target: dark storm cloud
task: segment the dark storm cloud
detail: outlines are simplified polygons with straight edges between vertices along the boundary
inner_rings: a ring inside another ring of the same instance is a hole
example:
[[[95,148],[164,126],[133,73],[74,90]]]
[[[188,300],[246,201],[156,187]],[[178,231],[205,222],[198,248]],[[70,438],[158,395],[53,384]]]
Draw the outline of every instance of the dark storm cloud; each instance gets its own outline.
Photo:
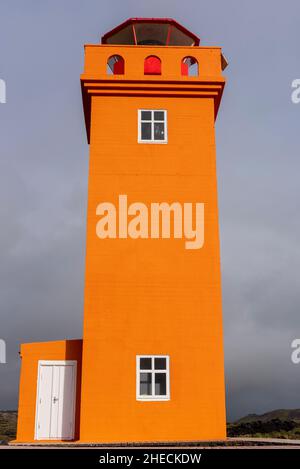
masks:
[[[299,407],[300,367],[292,364],[290,358],[292,338],[300,337],[299,267],[300,263],[299,174],[300,165],[299,148],[300,105],[292,105],[290,97],[292,80],[300,77],[299,47],[299,2],[291,0],[283,3],[266,2],[214,1],[162,1],[71,0],[26,2],[16,1],[1,3],[0,54],[0,77],[7,83],[7,103],[0,106],[0,221],[0,291],[1,337],[7,341],[7,365],[0,365],[0,408],[17,408],[19,369],[18,347],[21,342],[81,337],[84,270],[85,219],[88,155],[80,95],[79,76],[82,71],[84,43],[97,42],[102,34],[130,16],[173,17],[200,36],[204,45],[221,45],[230,64],[226,72],[228,80],[216,127],[219,194],[228,417],[232,419],[250,412],[260,412],[280,407]]]

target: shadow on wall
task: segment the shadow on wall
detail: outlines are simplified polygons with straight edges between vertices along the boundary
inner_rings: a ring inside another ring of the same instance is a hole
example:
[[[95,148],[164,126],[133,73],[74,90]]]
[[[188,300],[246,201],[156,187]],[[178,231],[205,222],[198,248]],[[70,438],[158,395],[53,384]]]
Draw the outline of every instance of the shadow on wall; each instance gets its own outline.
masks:
[[[78,441],[80,434],[80,417],[81,395],[81,381],[82,359],[82,341],[80,341],[80,350],[78,350],[78,341],[66,340],[65,345],[65,360],[77,360],[76,383],[75,412],[75,424],[74,439]],[[63,401],[64,403],[62,419],[64,427],[70,423],[64,418],[64,413],[70,415],[69,410],[69,406],[73,406],[73,403],[70,399],[70,397],[67,393],[69,388],[66,386],[66,382],[64,382],[64,387],[63,391],[64,397]],[[63,433],[67,433],[68,428],[64,429],[63,427]]]

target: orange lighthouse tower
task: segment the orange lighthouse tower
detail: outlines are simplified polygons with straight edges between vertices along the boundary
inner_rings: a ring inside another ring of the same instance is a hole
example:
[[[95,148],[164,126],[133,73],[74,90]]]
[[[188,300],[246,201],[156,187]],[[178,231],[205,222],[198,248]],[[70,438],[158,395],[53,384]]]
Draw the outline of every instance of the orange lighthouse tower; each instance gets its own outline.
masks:
[[[19,412],[18,441],[75,439],[85,442],[156,442],[224,439],[226,435],[220,265],[216,169],[215,122],[225,82],[222,72],[226,62],[219,47],[199,47],[199,38],[172,19],[134,19],[127,21],[103,36],[100,45],[86,45],[84,71],[81,77],[85,122],[90,146],[83,339],[42,344],[26,344],[21,347],[22,364]]]

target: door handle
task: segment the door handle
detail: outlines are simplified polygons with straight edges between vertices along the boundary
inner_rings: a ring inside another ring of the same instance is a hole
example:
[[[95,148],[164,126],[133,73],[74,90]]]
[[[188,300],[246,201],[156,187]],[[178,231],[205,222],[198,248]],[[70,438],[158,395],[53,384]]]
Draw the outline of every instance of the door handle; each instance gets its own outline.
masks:
[[[59,399],[57,397],[53,397],[53,403],[55,404]]]

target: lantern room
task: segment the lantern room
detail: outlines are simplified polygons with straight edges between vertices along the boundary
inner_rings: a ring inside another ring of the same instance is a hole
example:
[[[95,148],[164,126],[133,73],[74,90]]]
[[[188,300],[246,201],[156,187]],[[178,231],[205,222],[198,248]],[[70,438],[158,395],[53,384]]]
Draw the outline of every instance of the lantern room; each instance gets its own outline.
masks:
[[[149,46],[153,45],[164,46],[198,46],[201,40],[195,35],[189,31],[176,21],[169,18],[130,18],[106,34],[102,38],[102,44],[119,45],[142,45]]]

